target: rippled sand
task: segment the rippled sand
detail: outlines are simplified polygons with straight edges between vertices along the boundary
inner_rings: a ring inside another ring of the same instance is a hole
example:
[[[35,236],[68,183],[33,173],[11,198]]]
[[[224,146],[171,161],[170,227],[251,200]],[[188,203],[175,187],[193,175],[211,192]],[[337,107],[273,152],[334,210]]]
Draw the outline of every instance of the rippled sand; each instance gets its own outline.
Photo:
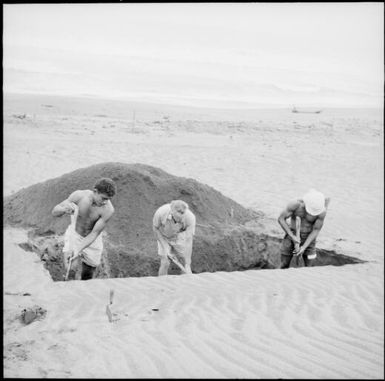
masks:
[[[133,126],[131,109],[114,109],[112,104],[81,106],[72,100],[15,98],[4,104],[4,193],[8,194],[21,188],[93,164],[107,161],[136,162],[157,166],[175,175],[194,178],[215,188],[245,206],[259,209],[274,219],[289,199],[300,196],[310,187],[317,187],[333,199],[319,239],[319,247],[338,249],[368,261],[364,264],[338,267],[329,266],[303,269],[205,273],[192,275],[63,282],[53,282],[35,254],[22,250],[17,244],[25,241],[25,232],[9,229],[4,230],[4,372],[5,377],[244,378],[384,378],[383,189],[383,122],[381,114],[326,110],[318,115],[296,115],[283,112],[265,111],[259,115],[252,114],[209,113],[204,110],[170,112],[160,109],[156,113],[136,108],[136,120]],[[17,319],[22,309],[37,304],[48,310],[45,318],[25,326]],[[118,320],[109,324],[105,311],[110,288],[115,290],[113,309]],[[170,122],[161,118],[168,114]]]

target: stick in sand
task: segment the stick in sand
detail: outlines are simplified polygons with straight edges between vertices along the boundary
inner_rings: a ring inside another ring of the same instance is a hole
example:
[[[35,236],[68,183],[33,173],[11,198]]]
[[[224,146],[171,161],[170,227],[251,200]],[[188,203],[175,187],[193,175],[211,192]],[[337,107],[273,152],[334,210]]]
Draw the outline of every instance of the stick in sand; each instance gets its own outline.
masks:
[[[109,304],[107,304],[106,309],[106,313],[108,317],[109,321],[109,322],[113,322],[113,314],[111,309],[113,301],[114,294],[114,290],[112,289],[110,289]]]

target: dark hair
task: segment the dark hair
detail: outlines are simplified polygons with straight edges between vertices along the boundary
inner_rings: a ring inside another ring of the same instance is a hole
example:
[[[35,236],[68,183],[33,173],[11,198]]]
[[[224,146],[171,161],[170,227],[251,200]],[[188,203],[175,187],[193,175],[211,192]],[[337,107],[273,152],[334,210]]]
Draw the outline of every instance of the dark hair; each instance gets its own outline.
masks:
[[[112,179],[108,178],[101,178],[95,183],[94,187],[99,193],[103,193],[107,195],[111,198],[116,194],[116,185]]]

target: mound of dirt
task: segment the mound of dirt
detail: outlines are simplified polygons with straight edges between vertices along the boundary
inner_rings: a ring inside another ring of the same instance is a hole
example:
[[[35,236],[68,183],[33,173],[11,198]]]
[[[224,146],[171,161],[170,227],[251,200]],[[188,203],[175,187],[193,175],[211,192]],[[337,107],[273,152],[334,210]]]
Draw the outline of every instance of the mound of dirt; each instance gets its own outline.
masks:
[[[55,280],[62,280],[65,273],[62,258],[63,234],[70,222],[70,216],[54,218],[51,213],[54,206],[65,199],[74,191],[80,189],[92,189],[95,182],[102,177],[112,178],[117,184],[117,193],[112,200],[116,212],[103,231],[104,251],[102,262],[95,277],[156,276],[159,266],[156,241],[152,228],[152,217],[158,207],[175,199],[181,199],[187,202],[196,217],[197,225],[193,244],[192,269],[194,273],[209,271],[229,271],[256,268],[275,268],[279,266],[279,249],[280,239],[266,234],[263,223],[263,213],[247,209],[209,186],[192,179],[174,176],[158,168],[140,164],[103,163],[74,171],[57,178],[33,185],[5,198],[3,212],[4,225],[26,228],[29,232],[29,241],[23,245],[25,249],[37,252]],[[181,272],[173,263],[168,272],[173,275]]]
[[[78,189],[92,189],[95,182],[101,177],[110,177],[117,183],[117,192],[112,201],[115,208],[115,214],[106,227],[103,237],[105,245],[105,252],[103,264],[97,276],[105,277],[157,275],[159,263],[156,242],[152,229],[153,214],[158,207],[175,199],[182,199],[188,203],[197,220],[196,234],[194,242],[192,268],[194,272],[225,270],[233,270],[235,265],[241,268],[264,267],[268,262],[262,254],[265,250],[258,250],[255,233],[243,227],[248,233],[244,236],[239,230],[247,221],[256,220],[263,214],[245,208],[209,186],[191,179],[174,176],[158,168],[140,164],[103,163],[77,170],[59,177],[26,188],[6,198],[4,202],[4,224],[32,229],[30,246],[38,250],[42,258],[58,279],[62,270],[54,271],[53,267],[62,266],[60,254],[62,243],[62,236],[70,221],[69,216],[54,218],[51,213],[53,207]],[[245,237],[255,249],[252,254],[244,255]],[[232,235],[239,236],[233,243]]]

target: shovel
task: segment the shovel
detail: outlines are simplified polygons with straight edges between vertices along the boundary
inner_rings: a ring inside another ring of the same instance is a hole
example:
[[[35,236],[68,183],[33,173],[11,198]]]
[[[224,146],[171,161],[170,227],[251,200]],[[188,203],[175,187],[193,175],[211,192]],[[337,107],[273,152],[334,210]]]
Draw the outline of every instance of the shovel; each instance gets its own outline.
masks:
[[[110,289],[109,300],[109,304],[106,305],[106,313],[108,317],[110,323],[114,321],[113,316],[112,307],[114,294],[114,290],[112,289]]]
[[[79,255],[75,256],[73,256],[68,259],[69,262],[68,265],[67,271],[64,279],[66,280],[64,281],[67,281],[69,276],[69,271],[70,273],[72,263]]]
[[[69,276],[69,273],[71,269],[72,261],[74,259],[72,256],[70,259],[69,257],[69,262],[67,270],[65,277],[65,281],[67,281]]]
[[[300,235],[301,219],[298,215],[296,218],[296,237],[299,241],[300,239]],[[300,248],[300,244],[299,243],[295,243],[295,252],[298,252]],[[300,260],[299,256],[295,254],[296,258],[296,262],[297,266],[298,266],[300,262],[299,260]]]
[[[182,271],[183,273],[187,273],[186,269],[184,267],[175,256],[169,253],[168,255],[167,253],[168,258],[172,260]]]
[[[73,214],[71,216],[71,226],[75,231],[76,223],[79,211],[79,206],[74,203],[72,203],[74,210]],[[76,257],[70,257],[68,261],[69,261],[67,271],[65,276],[64,279],[66,281],[68,280],[69,274],[71,268],[72,262]]]

